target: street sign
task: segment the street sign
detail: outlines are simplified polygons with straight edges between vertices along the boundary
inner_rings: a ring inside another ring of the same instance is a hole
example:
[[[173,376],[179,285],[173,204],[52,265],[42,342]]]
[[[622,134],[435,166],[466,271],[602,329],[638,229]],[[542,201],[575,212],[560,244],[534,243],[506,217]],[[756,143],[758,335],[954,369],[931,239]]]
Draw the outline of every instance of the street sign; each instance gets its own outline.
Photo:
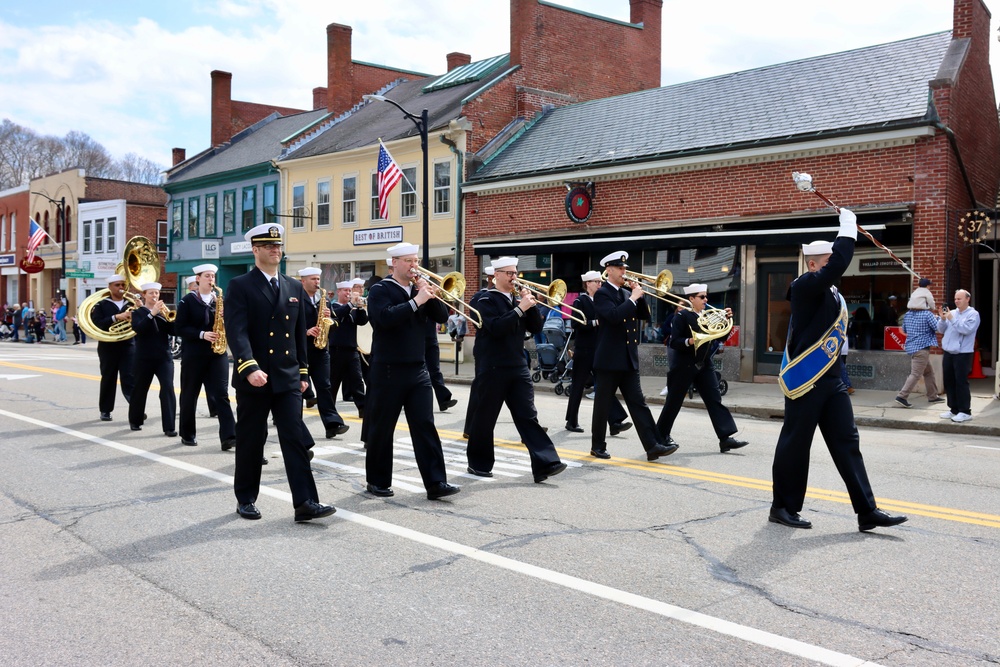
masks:
[[[67,278],[80,279],[87,279],[95,277],[94,273],[90,272],[76,271],[69,271],[65,274]]]

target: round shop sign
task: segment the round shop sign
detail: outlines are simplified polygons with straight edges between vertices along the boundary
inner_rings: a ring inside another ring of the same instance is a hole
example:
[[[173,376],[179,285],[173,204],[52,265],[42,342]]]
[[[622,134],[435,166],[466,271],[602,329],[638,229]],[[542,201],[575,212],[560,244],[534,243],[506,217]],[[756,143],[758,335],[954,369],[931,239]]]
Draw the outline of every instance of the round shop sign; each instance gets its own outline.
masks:
[[[45,267],[44,259],[36,256],[33,261],[28,262],[27,258],[23,258],[20,262],[19,265],[22,271],[29,274],[40,273]]]
[[[587,188],[583,187],[575,187],[567,194],[565,202],[565,208],[568,216],[574,223],[582,223],[587,221],[593,212],[593,205],[592,196]]]

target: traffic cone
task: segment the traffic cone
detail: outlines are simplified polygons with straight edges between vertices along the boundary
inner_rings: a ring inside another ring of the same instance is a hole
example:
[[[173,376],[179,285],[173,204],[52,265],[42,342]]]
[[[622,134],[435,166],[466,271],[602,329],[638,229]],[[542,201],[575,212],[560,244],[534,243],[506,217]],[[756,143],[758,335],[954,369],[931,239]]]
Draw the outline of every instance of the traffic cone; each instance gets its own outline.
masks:
[[[976,348],[972,365],[971,371],[968,377],[970,379],[984,379],[985,377],[982,368],[980,352],[979,348]]]

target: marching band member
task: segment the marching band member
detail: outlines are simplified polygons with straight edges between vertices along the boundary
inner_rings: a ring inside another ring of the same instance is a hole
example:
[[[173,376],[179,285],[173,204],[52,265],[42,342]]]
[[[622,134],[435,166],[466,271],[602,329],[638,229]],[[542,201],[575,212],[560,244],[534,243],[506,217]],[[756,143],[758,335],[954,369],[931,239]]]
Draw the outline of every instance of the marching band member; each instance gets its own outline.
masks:
[[[368,377],[370,366],[372,349],[369,349],[366,354],[362,349],[358,348],[363,383],[366,387],[370,381]],[[356,296],[359,301],[364,301],[364,296],[366,281],[361,278],[355,278],[351,280],[351,285],[352,301]],[[355,399],[346,392],[349,392],[346,384],[343,389],[344,394],[342,398],[346,401]],[[378,281],[378,276],[373,276],[371,280]]]
[[[448,318],[448,309],[437,297],[435,287],[414,272],[419,265],[417,245],[400,243],[388,248],[391,275],[376,283],[369,289],[368,304],[369,316],[373,329],[372,361],[365,422],[368,426],[366,466],[368,492],[385,498],[395,494],[391,488],[393,445],[393,433],[401,410],[405,410],[416,461],[429,499],[434,500],[460,492],[460,487],[448,483],[441,442],[433,421],[433,392],[425,361],[424,339],[427,319],[443,324]]]
[[[140,431],[145,418],[147,396],[154,374],[160,386],[159,395],[163,432],[169,437],[176,437],[176,399],[173,382],[174,372],[174,362],[169,348],[168,337],[174,334],[173,323],[166,320],[164,313],[166,309],[164,302],[160,300],[161,283],[151,282],[140,285],[144,304],[132,312],[132,328],[135,333],[136,351],[134,366],[135,384],[129,406],[129,421],[131,430]]]
[[[660,439],[669,443],[674,441],[670,435],[675,420],[682,406],[685,394],[693,383],[705,405],[719,441],[720,451],[723,453],[746,446],[749,442],[732,437],[738,430],[730,412],[722,403],[718,378],[711,360],[713,343],[709,342],[696,349],[694,334],[703,332],[698,324],[698,318],[705,310],[708,297],[706,284],[693,284],[684,288],[685,296],[690,300],[692,307],[679,312],[672,318],[670,346],[675,352],[668,376],[668,391],[667,398],[657,421],[657,429]],[[732,319],[732,309],[725,308],[726,316]]]
[[[482,342],[478,345],[482,358],[480,365],[483,380],[477,392],[478,405],[475,411],[467,447],[468,473],[491,478],[495,459],[493,432],[501,407],[506,403],[522,441],[528,449],[534,481],[539,483],[564,471],[567,466],[560,459],[552,442],[538,423],[534,400],[533,386],[523,350],[525,331],[533,334],[541,331],[543,322],[531,292],[525,288],[517,299],[513,282],[517,275],[517,258],[503,257],[493,261],[495,288],[477,298],[475,308],[481,313],[483,324],[476,339],[482,336]]]
[[[800,516],[806,492],[810,450],[815,430],[819,426],[838,471],[846,485],[861,531],[897,525],[907,520],[906,516],[893,516],[877,508],[863,460],[851,402],[840,376],[839,349],[846,339],[848,315],[846,304],[835,285],[852,261],[857,234],[856,215],[847,209],[841,209],[839,233],[834,242],[818,241],[802,246],[807,271],[796,279],[790,287],[791,311],[788,340],[779,375],[779,383],[785,396],[785,416],[773,460],[773,500],[768,521],[796,528],[811,528],[812,523]]]
[[[572,381],[568,394],[569,400],[566,413],[566,430],[579,433],[585,432],[578,422],[579,407],[587,384],[592,374],[598,335],[599,320],[593,298],[602,283],[601,273],[592,270],[580,275],[585,291],[571,304],[583,313],[587,323],[583,324],[574,321],[572,326],[575,334]],[[609,424],[612,436],[632,426],[626,420],[628,415],[616,396],[612,396],[609,415]]]
[[[256,268],[230,281],[225,298],[226,334],[234,359],[232,381],[237,397],[237,439],[234,491],[238,502],[237,513],[245,519],[261,519],[261,513],[255,505],[260,487],[262,454],[267,436],[268,415],[273,414],[292,498],[295,522],[302,522],[331,515],[336,511],[334,507],[321,504],[310,466],[305,437],[308,433],[302,418],[302,393],[307,385],[308,367],[306,302],[309,298],[300,283],[278,273],[282,255],[284,227],[267,222],[252,228],[244,236],[251,244]]]
[[[177,334],[182,337],[181,356],[181,381],[179,429],[183,445],[197,446],[196,409],[199,394],[203,385],[211,407],[216,411],[219,424],[219,436],[222,450],[227,451],[236,445],[235,423],[226,385],[229,365],[227,353],[218,354],[213,351],[212,344],[218,339],[219,333],[215,331],[217,301],[214,290],[217,268],[214,264],[203,264],[194,267],[196,290],[185,295],[178,304],[174,327]]]
[[[352,399],[358,411],[359,417],[363,419],[365,414],[366,391],[362,375],[360,356],[358,349],[357,328],[368,324],[368,316],[362,296],[352,291],[352,281],[343,281],[336,284],[336,302],[332,307],[333,318],[339,323],[330,333],[330,374],[332,395],[335,399],[343,383],[344,394]]]
[[[125,400],[130,401],[133,385],[134,341],[130,339],[113,342],[98,341],[98,349],[101,377],[99,396],[100,421],[111,421],[119,379]],[[111,295],[95,304],[90,319],[96,327],[106,331],[116,322],[132,320],[128,302],[124,298],[126,283],[125,278],[117,274],[108,277],[108,288]]]
[[[306,321],[310,328],[306,330],[309,376],[313,384],[320,416],[325,428],[326,439],[333,438],[344,433],[349,429],[335,407],[334,397],[331,393],[329,338],[326,345],[322,349],[316,348],[315,341],[321,332],[317,323],[320,317],[330,317],[330,311],[327,302],[320,302],[320,268],[308,267],[297,271],[307,296],[304,305]],[[328,335],[333,335],[331,330]]]
[[[468,440],[475,409],[479,400],[478,393],[480,382],[479,378],[481,373],[481,358],[482,354],[479,350],[480,337],[476,334],[473,345],[474,371],[474,378],[470,388],[470,393],[463,432],[463,438]],[[475,293],[469,301],[471,306],[476,307],[474,303],[494,286],[494,277],[495,271],[492,265],[485,267],[484,272],[486,276],[485,286]]]
[[[610,458],[605,441],[605,435],[611,403],[617,390],[620,388],[649,462],[671,454],[679,447],[675,444],[660,441],[649,409],[645,402],[640,384],[638,351],[639,337],[639,319],[649,319],[650,311],[640,285],[626,286],[624,278],[628,253],[624,251],[615,251],[604,257],[600,263],[607,270],[608,280],[595,292],[594,300],[599,322],[597,347],[595,352],[596,390],[592,421],[592,442],[591,455],[603,459]]]

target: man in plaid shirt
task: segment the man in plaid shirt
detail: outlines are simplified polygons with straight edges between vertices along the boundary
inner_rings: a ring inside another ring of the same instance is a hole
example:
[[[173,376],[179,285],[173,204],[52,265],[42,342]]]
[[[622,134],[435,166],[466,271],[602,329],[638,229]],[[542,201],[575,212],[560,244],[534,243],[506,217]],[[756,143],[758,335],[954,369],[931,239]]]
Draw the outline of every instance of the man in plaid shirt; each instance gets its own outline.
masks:
[[[937,327],[939,319],[928,309],[909,309],[903,318],[902,329],[906,335],[905,352],[911,357],[911,371],[895,400],[901,407],[909,408],[913,406],[907,399],[921,377],[923,376],[928,403],[941,403],[944,399],[939,396],[933,367],[929,362],[931,348],[937,344]]]

